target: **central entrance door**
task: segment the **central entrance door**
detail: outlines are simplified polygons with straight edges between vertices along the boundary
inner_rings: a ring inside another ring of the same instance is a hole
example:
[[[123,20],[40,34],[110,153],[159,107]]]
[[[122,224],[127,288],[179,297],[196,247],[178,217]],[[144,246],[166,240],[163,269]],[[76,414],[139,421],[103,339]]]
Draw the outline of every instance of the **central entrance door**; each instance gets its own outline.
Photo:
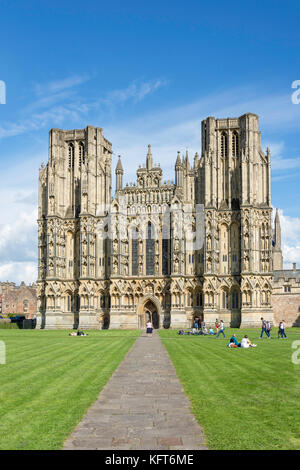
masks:
[[[154,303],[150,300],[148,300],[145,304],[144,308],[145,316],[145,322],[151,321],[152,324],[154,329],[159,329],[159,315],[157,311],[157,308]]]

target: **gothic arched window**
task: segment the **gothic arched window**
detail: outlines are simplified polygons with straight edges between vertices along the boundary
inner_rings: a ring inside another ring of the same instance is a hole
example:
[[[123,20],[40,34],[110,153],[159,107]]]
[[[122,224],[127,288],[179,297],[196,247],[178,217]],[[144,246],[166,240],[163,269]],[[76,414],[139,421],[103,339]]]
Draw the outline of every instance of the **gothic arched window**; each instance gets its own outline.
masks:
[[[84,145],[81,141],[79,144],[79,166],[82,166],[80,165],[85,164],[84,149]]]
[[[228,309],[228,293],[227,291],[223,291],[222,294],[222,308],[224,309]]]
[[[68,149],[68,156],[69,168],[74,168],[74,145],[71,143],[70,142]]]
[[[235,130],[232,135],[232,156],[234,157],[238,157],[239,149],[239,139],[238,134]]]
[[[232,294],[232,309],[236,309],[238,308],[239,300],[238,293],[237,291],[233,291]]]
[[[155,251],[154,246],[155,248],[155,243],[151,224],[149,221],[147,229],[146,250],[146,275],[153,275],[154,273],[154,259]]]
[[[221,156],[222,158],[226,158],[228,154],[228,142],[227,135],[224,131],[221,135]]]

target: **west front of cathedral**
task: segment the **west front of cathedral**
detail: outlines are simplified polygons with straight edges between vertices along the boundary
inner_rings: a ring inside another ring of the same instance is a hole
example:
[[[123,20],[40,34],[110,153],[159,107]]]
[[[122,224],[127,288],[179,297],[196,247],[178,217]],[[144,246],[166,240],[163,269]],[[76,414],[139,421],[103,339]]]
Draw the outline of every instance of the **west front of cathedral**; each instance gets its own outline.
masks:
[[[274,270],[282,270],[281,236],[278,213],[273,230],[270,185],[270,152],[262,150],[258,116],[250,112],[238,118],[216,119],[210,116],[202,122],[202,146],[200,155],[196,153],[191,163],[187,152],[174,156],[175,182],[163,181],[162,169],[154,161],[149,144],[145,163],[138,168],[136,182],[123,186],[123,167],[120,157],[115,170],[116,190],[112,198],[112,144],[104,137],[102,129],[89,126],[82,130],[66,130],[52,129],[49,134],[49,160],[46,166],[41,166],[39,178],[39,264],[38,291],[38,325],[42,328],[118,328],[135,329],[144,328],[147,320],[151,319],[155,328],[186,328],[191,326],[195,317],[202,319],[208,325],[213,324],[217,318],[232,326],[259,326],[261,316],[273,322],[272,291]]]

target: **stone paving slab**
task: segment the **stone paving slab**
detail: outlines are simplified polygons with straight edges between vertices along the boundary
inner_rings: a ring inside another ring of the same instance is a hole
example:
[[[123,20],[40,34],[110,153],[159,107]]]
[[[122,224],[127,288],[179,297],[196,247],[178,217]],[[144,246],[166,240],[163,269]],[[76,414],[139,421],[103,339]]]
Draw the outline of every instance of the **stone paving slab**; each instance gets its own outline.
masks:
[[[64,445],[64,450],[82,450],[86,449],[111,450],[194,450],[207,449],[203,432],[190,410],[190,404],[176,375],[174,367],[158,334],[155,330],[153,336],[148,338],[145,334],[139,337],[103,389],[95,403],[90,407],[85,416],[66,441]]]

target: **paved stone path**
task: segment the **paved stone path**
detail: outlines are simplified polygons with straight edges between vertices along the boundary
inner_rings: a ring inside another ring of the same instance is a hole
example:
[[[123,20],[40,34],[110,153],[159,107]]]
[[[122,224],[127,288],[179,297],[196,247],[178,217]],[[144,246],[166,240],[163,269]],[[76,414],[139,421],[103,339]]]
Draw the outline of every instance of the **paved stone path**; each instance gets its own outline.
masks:
[[[122,362],[103,389],[95,403],[91,406],[83,419],[65,442],[64,449],[105,449],[160,450],[206,449],[203,432],[190,410],[190,404],[177,377],[174,367],[156,330],[153,336],[149,338],[144,334],[138,338]]]

